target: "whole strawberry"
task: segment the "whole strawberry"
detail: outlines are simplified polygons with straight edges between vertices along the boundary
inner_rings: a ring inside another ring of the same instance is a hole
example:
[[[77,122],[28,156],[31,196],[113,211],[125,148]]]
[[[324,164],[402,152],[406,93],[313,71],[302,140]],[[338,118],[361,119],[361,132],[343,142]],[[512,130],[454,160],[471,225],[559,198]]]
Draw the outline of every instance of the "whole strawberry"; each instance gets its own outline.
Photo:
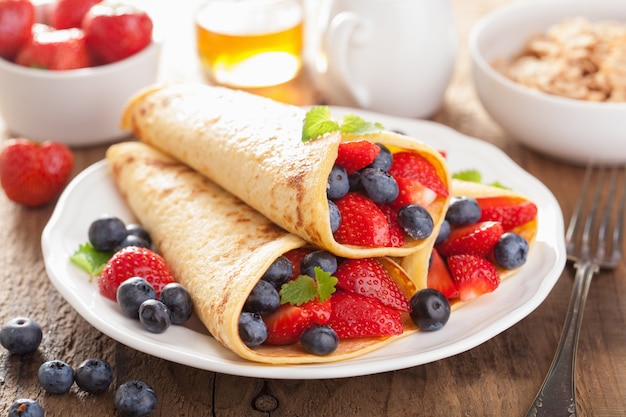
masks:
[[[24,46],[17,55],[16,60],[16,64],[35,68],[51,70],[68,70],[89,67],[91,63],[90,57],[85,39],[84,33],[81,29],[71,28],[72,29],[52,30],[39,29]]]
[[[157,253],[149,249],[131,246],[120,250],[113,255],[107,263],[101,273],[98,279],[98,284],[99,292],[104,296],[115,301],[117,300],[117,290],[121,283],[129,278],[136,277],[141,277],[148,281],[155,289],[157,300],[161,292],[166,285],[175,281],[164,259]]]
[[[146,12],[128,4],[109,4],[104,3],[96,5],[89,9],[82,22],[82,27],[85,32],[88,46],[97,64],[106,64],[122,60],[140,51],[151,43],[152,37],[153,22]]]
[[[81,28],[82,20],[91,7],[100,2],[102,0],[57,0],[52,4],[52,8],[50,12],[50,22],[52,26],[58,29],[77,28]]]
[[[27,42],[31,34],[31,29],[35,20],[35,9],[32,3],[28,0],[0,0],[0,57],[10,60],[13,60],[22,46]]]
[[[73,167],[74,159],[72,152],[66,145],[57,142],[47,141],[40,144],[24,138],[5,140],[0,150],[0,182],[8,198],[15,202],[28,207],[37,207],[47,203],[59,195],[67,183]]]

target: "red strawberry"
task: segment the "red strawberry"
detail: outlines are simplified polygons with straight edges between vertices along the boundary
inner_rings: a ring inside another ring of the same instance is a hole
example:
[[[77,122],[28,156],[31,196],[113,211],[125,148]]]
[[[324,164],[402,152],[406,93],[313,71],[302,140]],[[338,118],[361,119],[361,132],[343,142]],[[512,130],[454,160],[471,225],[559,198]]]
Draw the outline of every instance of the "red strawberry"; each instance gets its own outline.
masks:
[[[496,197],[485,197],[476,199],[482,211],[480,221],[485,221],[489,220],[501,222],[505,231],[511,230],[515,227],[522,225],[534,219],[537,215],[537,206],[532,202],[521,197],[509,196],[500,196]]]
[[[305,330],[313,324],[312,315],[301,307],[296,306],[289,304],[283,304],[275,311],[262,317],[267,327],[268,335],[265,343],[272,345],[286,345],[298,342],[301,334]]]
[[[8,198],[17,203],[30,207],[36,207],[47,203],[59,195],[67,183],[73,167],[74,159],[72,152],[66,145],[60,143],[47,141],[39,144],[23,138],[5,140],[0,151],[0,182]]]
[[[65,70],[83,68],[90,66],[90,60],[83,31],[75,28],[71,29],[55,30],[42,30],[40,25],[38,30],[33,35],[29,42],[21,49],[16,58],[16,63],[20,65],[42,69],[55,70]]]
[[[311,318],[314,323],[324,325],[329,322],[332,311],[331,297],[323,302],[318,301],[317,298],[315,300],[304,303],[299,307],[308,312]]]
[[[436,192],[438,196],[447,197],[449,194],[449,190],[439,176],[435,168],[427,159],[416,153],[407,151],[394,154],[393,163],[389,173],[397,180],[400,178],[408,178],[418,180],[425,186]]]
[[[31,38],[31,28],[35,21],[35,6],[28,0],[0,0],[0,57],[10,60],[14,59],[20,49]]]
[[[453,255],[467,254],[479,256],[486,256],[493,248],[504,232],[502,226],[499,222],[491,221],[486,221],[458,227],[453,227],[447,239],[437,245],[436,248],[442,256],[447,258]]]
[[[338,267],[334,275],[338,279],[337,286],[347,291],[377,300],[383,304],[396,310],[408,312],[411,308],[408,300],[386,270],[378,260],[371,258],[363,259],[348,259],[342,262]]]
[[[132,55],[143,49],[151,43],[152,37],[153,22],[147,13],[131,5],[122,3],[116,4],[101,3],[90,8],[82,22],[82,27],[85,32],[87,44],[92,52],[97,63],[105,64],[119,61]]]
[[[52,4],[52,8],[50,11],[50,22],[52,26],[58,29],[81,28],[82,19],[92,6],[102,1],[100,0],[57,0]]]
[[[376,145],[370,142],[364,141],[356,141],[354,142],[348,142],[340,143],[338,150],[338,155],[336,160],[336,164],[343,166],[349,175],[363,168],[372,163],[380,151],[380,148]]]
[[[335,331],[339,338],[351,338],[364,337],[387,336],[401,334],[403,330],[402,318],[401,313],[384,305],[373,299],[343,291],[337,291],[332,298],[332,314],[329,324]]]
[[[393,209],[390,205],[384,204],[379,204],[378,207],[385,215],[387,217],[390,231],[390,247],[401,247],[405,244],[404,231],[397,221],[398,215],[397,211]]]
[[[451,274],[459,292],[459,299],[462,301],[469,301],[479,296],[493,291],[499,286],[500,278],[497,270],[495,266],[484,258],[472,255],[456,255],[448,258],[448,264]]]
[[[427,287],[438,290],[449,299],[458,298],[459,294],[455,284],[445,262],[435,248],[432,252],[432,257],[427,276]]]
[[[134,247],[127,247],[115,253],[107,263],[103,269],[98,279],[98,287],[101,294],[106,297],[112,300],[116,301],[116,295],[119,285],[127,279],[133,277],[141,277],[147,280],[155,289],[158,298],[163,287],[168,284],[175,281],[164,259],[158,254],[146,248]]]
[[[345,196],[337,200],[336,204],[341,214],[341,223],[334,236],[338,243],[369,247],[385,247],[391,244],[389,224],[387,218],[383,212],[378,208],[374,202],[361,194],[354,192],[350,192]]]
[[[390,205],[393,209],[397,211],[404,206],[408,204],[418,204],[425,208],[426,208],[437,198],[437,194],[431,189],[426,187],[419,181],[415,179],[405,178],[399,177],[401,178],[396,178],[399,190],[398,196]]]

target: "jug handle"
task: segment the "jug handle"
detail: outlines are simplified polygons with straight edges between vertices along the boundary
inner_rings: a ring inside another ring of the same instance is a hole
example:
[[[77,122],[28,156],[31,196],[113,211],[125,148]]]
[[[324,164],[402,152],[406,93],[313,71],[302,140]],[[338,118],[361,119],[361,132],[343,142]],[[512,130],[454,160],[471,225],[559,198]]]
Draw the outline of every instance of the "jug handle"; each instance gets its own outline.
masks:
[[[336,74],[340,82],[348,91],[348,92],[359,107],[368,107],[370,100],[368,90],[362,86],[356,84],[354,78],[351,73],[349,62],[349,47],[365,43],[369,40],[371,31],[371,24],[360,17],[357,13],[349,11],[343,11],[334,16],[331,21],[324,36],[324,49],[327,55],[327,64],[329,72]]]

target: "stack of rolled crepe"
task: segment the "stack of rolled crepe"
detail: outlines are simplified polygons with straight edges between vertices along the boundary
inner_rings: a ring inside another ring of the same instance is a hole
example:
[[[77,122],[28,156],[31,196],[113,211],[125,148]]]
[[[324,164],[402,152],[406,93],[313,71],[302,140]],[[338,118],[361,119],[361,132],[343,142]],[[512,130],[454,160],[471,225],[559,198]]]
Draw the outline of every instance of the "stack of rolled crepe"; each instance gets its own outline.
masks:
[[[324,357],[308,354],[297,346],[261,346],[251,349],[238,336],[238,318],[247,296],[272,262],[287,251],[307,245],[327,250],[338,256],[354,258],[379,257],[408,298],[425,286],[429,259],[439,227],[444,219],[449,199],[441,198],[428,208],[436,228],[428,239],[407,241],[403,247],[359,247],[337,243],[331,231],[326,193],[327,179],[337,156],[338,143],[363,138],[332,133],[304,144],[301,139],[305,110],[246,93],[222,88],[197,85],[170,85],[147,89],[131,100],[124,114],[123,126],[131,131],[143,142],[114,145],[107,154],[117,186],[140,222],[151,232],[159,249],[171,266],[176,279],[190,290],[198,316],[217,340],[243,358],[265,363],[298,363],[335,361],[357,356],[387,344],[399,336],[342,340],[337,351]],[[504,192],[500,189],[451,180],[444,160],[438,151],[418,140],[390,132],[367,134],[367,140],[384,144],[395,150],[404,149],[416,151],[433,165],[444,183],[457,195],[476,196]],[[417,330],[409,318],[404,317],[405,335]],[[535,225],[528,225],[528,236],[534,238]]]

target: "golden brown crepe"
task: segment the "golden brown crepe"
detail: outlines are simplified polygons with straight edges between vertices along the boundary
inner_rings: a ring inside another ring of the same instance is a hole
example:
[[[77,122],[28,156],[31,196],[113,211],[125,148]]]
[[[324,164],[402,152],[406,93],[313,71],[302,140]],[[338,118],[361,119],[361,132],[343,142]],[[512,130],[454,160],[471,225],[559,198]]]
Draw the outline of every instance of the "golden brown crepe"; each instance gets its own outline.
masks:
[[[272,262],[287,251],[308,245],[306,241],[280,228],[246,204],[185,165],[146,144],[138,142],[127,142],[111,146],[107,152],[111,174],[120,192],[140,222],[150,233],[160,252],[166,260],[178,282],[187,288],[192,296],[196,313],[213,336],[223,345],[245,359],[271,364],[288,363],[330,362],[354,357],[376,349],[402,336],[342,340],[334,353],[326,356],[318,356],[306,353],[299,345],[247,347],[238,336],[238,319],[247,296]],[[415,293],[415,286],[397,264],[386,258],[379,258],[408,297]],[[405,312],[405,335],[417,330]]]
[[[476,198],[484,197],[507,196],[519,197],[528,200],[528,198],[512,190],[478,183],[452,179],[451,182],[451,194],[454,196],[464,196]],[[430,253],[425,251],[413,254],[398,260],[400,264],[406,271],[412,279],[418,289],[427,288],[427,276]],[[532,247],[537,233],[538,222],[536,217],[535,219],[525,224],[512,229],[511,232],[519,234],[525,238]],[[517,269],[513,270],[507,270],[502,268],[498,268],[501,280],[505,280],[517,272]]]
[[[414,150],[431,163],[446,186],[450,180],[445,162],[439,152],[418,140],[388,131],[360,136],[342,135],[338,132],[304,143],[301,139],[306,110],[241,91],[198,84],[174,84],[153,87],[138,94],[129,102],[124,114],[122,124],[139,138],[190,166],[259,211],[279,226],[336,255],[353,258],[384,256],[405,256],[411,253],[430,250],[447,209],[448,198],[439,197],[428,209],[435,223],[435,232],[431,238],[419,241],[408,238],[402,248],[385,247],[367,248],[336,243],[331,230],[326,192],[327,180],[336,159],[339,143],[343,141],[366,140],[387,145],[395,150]]]

